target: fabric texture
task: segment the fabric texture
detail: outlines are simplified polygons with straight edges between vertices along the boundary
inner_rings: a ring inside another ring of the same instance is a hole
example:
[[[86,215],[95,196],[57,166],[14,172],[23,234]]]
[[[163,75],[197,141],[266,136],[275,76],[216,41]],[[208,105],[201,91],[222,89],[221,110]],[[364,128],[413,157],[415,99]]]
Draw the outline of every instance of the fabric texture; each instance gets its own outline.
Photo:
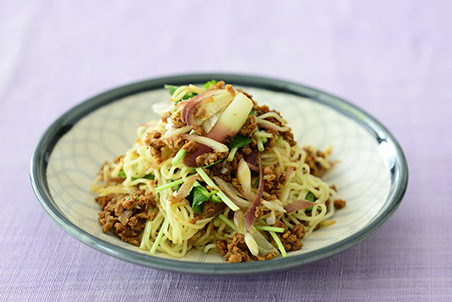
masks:
[[[0,301],[11,301],[255,301],[449,301],[452,297],[452,231],[450,215],[452,211],[452,107],[449,103],[452,99],[452,1],[266,1],[231,1],[223,3],[202,1],[50,1],[0,1],[0,112],[2,217],[0,228]],[[250,74],[278,78],[315,87],[339,96],[368,112],[386,126],[398,140],[407,158],[410,173],[408,189],[401,205],[391,219],[373,235],[354,247],[325,259],[284,272],[240,277],[216,277],[160,271],[132,264],[103,254],[74,239],[58,227],[41,207],[30,186],[29,163],[33,149],[48,126],[66,111],[90,97],[109,89],[136,81],[162,76],[202,72],[216,72]]]

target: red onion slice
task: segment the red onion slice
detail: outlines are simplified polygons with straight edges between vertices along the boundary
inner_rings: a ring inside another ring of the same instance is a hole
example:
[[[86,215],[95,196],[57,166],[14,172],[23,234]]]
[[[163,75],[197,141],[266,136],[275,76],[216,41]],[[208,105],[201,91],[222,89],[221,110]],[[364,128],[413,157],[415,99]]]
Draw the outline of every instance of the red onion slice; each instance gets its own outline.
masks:
[[[185,199],[186,195],[187,197],[193,185],[196,180],[200,179],[200,175],[196,174],[187,179],[180,188],[176,194],[174,199],[171,202],[171,204],[175,204],[180,202]]]
[[[275,126],[270,125],[261,123],[258,123],[259,127],[260,128],[261,128],[274,131],[278,131],[278,128]]]
[[[254,171],[257,172],[259,172],[259,168],[254,165],[250,164],[251,163],[246,162],[249,168]]]
[[[238,233],[243,234],[247,233],[246,232],[246,226],[245,217],[242,211],[240,210],[239,210],[234,213],[234,224],[236,225]]]
[[[218,152],[226,152],[229,150],[227,146],[226,145],[208,137],[190,134],[184,134],[180,136],[185,139],[193,141],[197,143],[202,144],[209,147],[215,151]]]
[[[161,138],[164,139],[169,138],[180,135],[184,134],[192,130],[193,129],[189,126],[183,126],[185,127],[177,128],[171,128],[166,132],[165,133]]]
[[[232,91],[225,90],[219,89],[221,90],[209,90],[202,93],[194,97],[189,101],[187,103],[182,110],[181,115],[182,120],[188,125],[192,127],[195,125],[201,126],[204,122],[213,117],[225,109],[234,98],[236,92]],[[212,121],[212,125],[207,125],[210,130],[213,127],[214,121]],[[208,133],[207,129],[203,129]]]
[[[257,167],[256,168],[257,160],[257,152],[259,151],[254,150],[248,155],[244,156],[245,161],[249,164],[250,168],[256,171],[257,172],[259,171]]]
[[[245,210],[250,207],[250,202],[239,197],[235,189],[232,185],[217,177],[213,177],[219,188],[230,198],[232,202],[238,206],[241,210]]]
[[[246,230],[249,231],[253,225],[256,217],[255,216],[256,209],[259,204],[263,194],[264,186],[264,175],[261,154],[259,151],[258,155],[259,167],[259,177],[260,179],[257,193],[256,198],[251,206],[245,213]]]
[[[295,168],[296,167],[292,166],[290,167],[289,168],[287,172],[286,177],[285,183],[288,180],[291,174],[295,169]],[[299,156],[294,162],[294,163],[298,163],[299,159]]]
[[[214,95],[219,93],[219,90],[209,90],[195,96],[184,103],[181,112],[181,119],[190,126],[194,121],[194,114],[201,102],[204,101],[210,97]]]
[[[287,213],[291,213],[296,211],[303,210],[315,205],[316,203],[306,200],[297,200],[285,206],[284,207]]]

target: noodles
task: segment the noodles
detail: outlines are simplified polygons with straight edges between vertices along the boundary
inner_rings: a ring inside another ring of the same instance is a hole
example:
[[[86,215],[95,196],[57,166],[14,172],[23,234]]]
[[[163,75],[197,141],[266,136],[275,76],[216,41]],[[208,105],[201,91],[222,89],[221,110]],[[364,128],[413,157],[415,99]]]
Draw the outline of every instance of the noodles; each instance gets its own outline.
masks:
[[[137,130],[138,139],[132,147],[112,162],[105,162],[90,189],[98,193],[96,200],[100,205],[99,222],[104,232],[110,231],[118,235],[121,239],[136,245],[152,254],[160,252],[177,258],[184,257],[193,247],[206,253],[217,249],[227,262],[240,262],[253,260],[267,260],[302,247],[301,241],[321,226],[334,223],[325,221],[334,215],[336,191],[319,177],[333,165],[328,159],[331,149],[321,152],[313,147],[301,148],[293,139],[291,129],[281,115],[265,106],[260,106],[249,96],[221,82],[210,81],[202,87],[191,85],[178,87],[167,86],[172,94],[171,103],[163,103],[155,107],[163,117],[158,121],[140,125]]]

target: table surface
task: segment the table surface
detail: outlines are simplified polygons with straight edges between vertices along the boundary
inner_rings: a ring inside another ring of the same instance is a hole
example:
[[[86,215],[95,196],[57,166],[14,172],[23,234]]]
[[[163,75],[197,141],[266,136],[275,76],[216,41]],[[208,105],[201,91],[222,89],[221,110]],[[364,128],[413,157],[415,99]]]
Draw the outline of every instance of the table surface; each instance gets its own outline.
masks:
[[[450,1],[231,1],[223,3],[198,1],[0,1],[0,109],[1,167],[0,171],[3,221],[0,225],[0,299],[6,301],[134,301],[139,300],[196,301],[200,299],[238,301],[288,301],[307,300],[330,301],[446,301],[452,298],[452,232],[450,215],[452,211],[452,105],[452,22]],[[239,277],[210,277],[161,271],[135,265],[103,254],[69,236],[42,209],[33,192],[29,180],[29,161],[34,148],[46,128],[63,113],[87,98],[114,87],[136,81],[162,76],[202,72],[215,72],[249,74],[278,78],[316,87],[342,97],[368,112],[387,127],[399,142],[405,153],[410,171],[409,185],[403,201],[394,216],[376,233],[356,246],[326,259],[285,272]]]

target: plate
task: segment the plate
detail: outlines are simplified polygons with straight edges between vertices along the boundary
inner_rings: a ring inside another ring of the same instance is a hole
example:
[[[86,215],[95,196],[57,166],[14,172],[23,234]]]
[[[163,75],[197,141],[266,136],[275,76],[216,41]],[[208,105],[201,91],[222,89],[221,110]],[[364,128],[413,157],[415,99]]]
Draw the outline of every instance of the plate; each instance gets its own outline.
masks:
[[[387,129],[367,113],[346,101],[319,90],[286,81],[249,75],[217,74],[188,74],[148,80],[116,88],[84,101],[57,119],[42,136],[31,158],[30,173],[32,187],[43,208],[61,228],[80,241],[106,254],[134,263],[158,269],[189,273],[237,275],[283,270],[322,259],[347,249],[363,240],[379,229],[392,215],[400,203],[406,190],[408,179],[408,168],[403,152],[397,142]],[[250,93],[259,104],[265,104],[281,113],[293,130],[295,138],[302,146],[308,144],[323,148],[331,144],[333,148],[333,158],[341,162],[324,176],[326,182],[337,185],[339,198],[347,200],[347,206],[334,214],[335,224],[317,231],[303,241],[304,245],[301,250],[289,253],[287,258],[278,257],[270,261],[227,264],[215,250],[205,254],[194,250],[181,260],[157,253],[153,257],[136,247],[123,242],[115,235],[102,233],[97,220],[99,208],[89,188],[101,165],[130,148],[136,139],[136,125],[159,118],[151,109],[153,103],[170,99],[164,85],[200,84],[212,79],[222,80]]]

